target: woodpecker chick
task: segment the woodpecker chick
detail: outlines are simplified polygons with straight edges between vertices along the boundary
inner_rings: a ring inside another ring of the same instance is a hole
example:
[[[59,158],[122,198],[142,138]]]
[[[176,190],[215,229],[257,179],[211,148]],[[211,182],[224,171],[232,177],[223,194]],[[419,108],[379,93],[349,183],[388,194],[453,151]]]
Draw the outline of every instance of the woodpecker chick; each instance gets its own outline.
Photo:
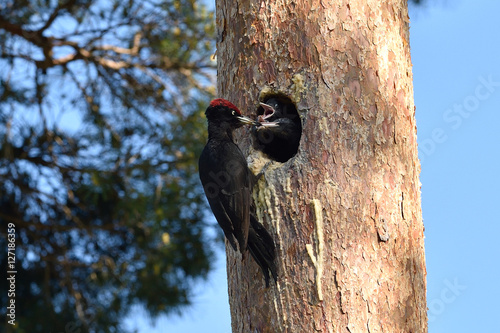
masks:
[[[265,101],[265,103],[260,103],[263,113],[258,116],[258,123],[253,125],[253,131],[256,137],[255,145],[256,149],[260,150],[273,159],[280,162],[285,162],[297,153],[302,131],[302,127],[300,118],[293,104],[289,101],[279,97],[277,98],[271,98]]]

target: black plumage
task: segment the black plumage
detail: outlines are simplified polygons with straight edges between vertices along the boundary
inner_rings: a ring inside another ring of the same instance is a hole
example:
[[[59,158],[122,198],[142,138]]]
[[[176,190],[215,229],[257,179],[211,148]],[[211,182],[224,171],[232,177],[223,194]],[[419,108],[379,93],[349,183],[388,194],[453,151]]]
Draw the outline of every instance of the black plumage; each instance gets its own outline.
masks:
[[[256,122],[247,117],[243,117],[238,109],[231,103],[223,99],[215,99],[210,104],[205,113],[208,121],[208,141],[199,159],[199,172],[201,181],[210,206],[215,217],[223,231],[230,245],[236,252],[238,248],[243,255],[248,247],[252,256],[262,269],[267,285],[269,284],[269,270],[276,281],[276,268],[274,263],[275,253],[274,241],[265,228],[250,214],[251,204],[251,194],[254,176],[249,169],[244,156],[233,140],[233,130],[246,124],[256,124]]]
[[[294,105],[289,100],[279,97],[266,99],[265,103],[260,103],[261,107],[261,114],[258,118],[259,122],[253,126],[253,130],[256,140],[254,141],[256,149],[260,150],[273,159],[279,162],[285,162],[297,153],[302,131],[302,126],[300,118]]]
[[[252,256],[261,269],[265,279],[266,287],[269,287],[270,276],[270,272],[275,282],[277,281],[277,268],[275,262],[275,245],[271,236],[261,223],[260,225],[253,213],[250,216],[250,226],[248,238],[248,248]]]

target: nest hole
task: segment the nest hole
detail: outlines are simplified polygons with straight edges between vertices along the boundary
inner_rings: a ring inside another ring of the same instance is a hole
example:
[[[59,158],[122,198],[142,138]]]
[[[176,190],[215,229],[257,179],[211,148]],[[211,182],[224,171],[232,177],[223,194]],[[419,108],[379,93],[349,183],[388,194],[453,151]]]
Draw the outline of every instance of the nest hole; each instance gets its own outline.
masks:
[[[259,121],[266,125],[253,128],[255,137],[254,144],[255,149],[260,150],[270,158],[276,161],[284,163],[297,154],[302,132],[302,123],[296,107],[290,98],[282,94],[274,94],[272,95],[266,95],[260,102],[265,104],[273,108],[274,112],[270,111],[269,107],[259,106],[257,112]]]

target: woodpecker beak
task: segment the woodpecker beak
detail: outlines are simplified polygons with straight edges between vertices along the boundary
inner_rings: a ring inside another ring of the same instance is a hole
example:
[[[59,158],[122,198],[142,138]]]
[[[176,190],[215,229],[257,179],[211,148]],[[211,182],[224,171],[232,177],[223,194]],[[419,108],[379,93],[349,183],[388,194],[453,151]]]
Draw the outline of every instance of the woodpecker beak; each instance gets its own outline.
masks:
[[[264,110],[264,114],[259,116],[258,117],[258,129],[264,127],[278,127],[278,124],[275,122],[271,122],[267,121],[267,119],[273,116],[275,112],[274,108],[271,106],[264,103],[260,103],[261,106]]]
[[[264,128],[268,128],[277,127],[280,125],[276,122],[256,122],[257,130]]]
[[[260,103],[261,106],[264,110],[264,114],[260,116],[259,117],[259,121],[264,121],[274,115],[275,111],[273,107],[264,103]]]
[[[253,120],[253,119],[243,116],[238,116],[237,119],[238,119],[240,123],[249,125],[253,125],[258,126],[259,124],[258,122]]]

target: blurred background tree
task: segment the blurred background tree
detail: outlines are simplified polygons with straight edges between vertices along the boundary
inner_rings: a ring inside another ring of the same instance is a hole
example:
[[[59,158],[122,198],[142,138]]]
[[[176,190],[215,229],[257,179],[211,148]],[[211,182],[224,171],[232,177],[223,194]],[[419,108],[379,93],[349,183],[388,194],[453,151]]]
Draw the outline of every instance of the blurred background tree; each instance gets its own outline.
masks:
[[[7,222],[16,225],[16,332],[124,332],[121,321],[134,305],[144,306],[152,317],[177,311],[189,304],[193,283],[206,277],[211,267],[215,234],[205,220],[206,205],[197,174],[197,158],[206,140],[204,109],[214,93],[215,62],[210,58],[215,49],[213,13],[195,0],[3,0],[0,4],[0,222],[0,267],[7,267],[6,242]],[[6,279],[0,281],[2,304],[7,304]],[[2,306],[0,313],[4,319],[6,308]]]

